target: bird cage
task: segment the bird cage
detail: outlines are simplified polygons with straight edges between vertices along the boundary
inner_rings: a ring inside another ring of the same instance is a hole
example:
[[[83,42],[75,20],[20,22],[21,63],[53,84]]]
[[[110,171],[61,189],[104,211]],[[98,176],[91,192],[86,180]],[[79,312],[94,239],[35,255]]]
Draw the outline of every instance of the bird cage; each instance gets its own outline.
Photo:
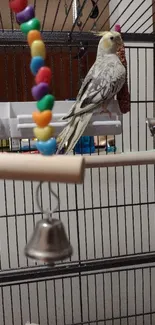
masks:
[[[55,204],[47,182],[40,187],[39,198],[42,211],[38,207],[35,196],[38,184],[33,177],[29,181],[0,179],[0,295],[0,325],[24,325],[28,322],[43,325],[93,325],[97,324],[106,325],[152,325],[155,321],[155,235],[155,217],[154,120],[155,50],[154,46],[155,4],[154,0],[35,0],[28,3],[34,6],[36,15],[41,23],[42,36],[45,42],[47,51],[47,64],[52,70],[52,78],[51,89],[56,99],[53,112],[56,135],[63,129],[64,125],[58,123],[59,117],[65,115],[75,100],[80,87],[88,71],[95,60],[99,39],[93,32],[112,30],[120,24],[122,38],[124,42],[128,73],[127,82],[130,95],[130,110],[124,113],[120,109],[118,97],[109,105],[113,113],[111,119],[105,114],[93,118],[83,135],[93,137],[95,150],[83,154],[86,164],[85,178],[82,184],[53,183],[52,188],[59,198],[58,210],[54,214],[56,219],[63,223],[67,237],[73,249],[73,255],[66,259],[50,265],[43,262],[30,259],[24,255],[24,248],[28,243],[38,221],[43,219],[42,210]],[[24,36],[21,32],[19,22],[5,1],[1,0],[0,11],[0,73],[1,77],[0,96],[0,174],[2,175],[2,158],[4,153],[19,152],[19,161],[24,161],[27,152],[37,156],[33,131],[32,113],[35,107],[31,92],[34,80],[30,70],[30,51]],[[24,168],[28,169],[29,165],[25,163]],[[96,164],[92,163],[97,157]],[[80,156],[74,151],[75,156]]]

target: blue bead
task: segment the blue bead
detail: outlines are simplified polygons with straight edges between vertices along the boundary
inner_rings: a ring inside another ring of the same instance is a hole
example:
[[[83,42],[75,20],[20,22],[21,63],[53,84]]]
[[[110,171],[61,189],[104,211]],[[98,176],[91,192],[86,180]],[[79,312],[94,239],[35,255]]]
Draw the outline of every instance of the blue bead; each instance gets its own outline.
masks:
[[[38,141],[36,142],[36,146],[38,150],[42,155],[47,155],[45,156],[51,155],[56,153],[56,145],[57,147],[56,139],[54,138],[52,138],[48,140],[44,142],[45,141]]]
[[[40,68],[44,66],[45,64],[45,62],[43,58],[39,56],[35,56],[37,57],[34,57],[31,59],[30,68],[33,75],[36,75]]]

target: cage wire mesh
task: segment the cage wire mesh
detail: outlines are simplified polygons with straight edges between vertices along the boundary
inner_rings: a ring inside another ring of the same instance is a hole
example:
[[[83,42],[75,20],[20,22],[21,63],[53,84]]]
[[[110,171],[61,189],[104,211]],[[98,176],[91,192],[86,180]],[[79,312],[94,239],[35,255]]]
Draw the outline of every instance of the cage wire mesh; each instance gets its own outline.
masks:
[[[83,185],[52,184],[60,199],[59,211],[55,215],[63,221],[75,253],[67,262],[59,263],[52,269],[26,258],[23,253],[24,247],[31,235],[37,221],[43,217],[37,209],[35,198],[36,182],[0,181],[0,191],[1,195],[0,214],[1,267],[0,276],[0,325],[24,325],[28,320],[42,325],[77,324],[103,324],[110,325],[125,324],[136,325],[140,324],[151,325],[155,320],[155,270],[154,266],[155,242],[154,238],[155,226],[155,212],[154,165],[125,167],[87,169]],[[131,96],[131,112],[123,116],[123,133],[114,138],[118,152],[153,150],[154,143],[145,123],[146,118],[154,116],[154,20],[155,0],[116,0],[96,0],[99,12],[95,19],[90,18],[94,2],[85,0],[77,1],[69,0],[49,1],[35,0],[34,4],[37,17],[41,20],[43,34],[47,47],[47,63],[53,70],[52,90],[58,101],[75,98],[82,81],[95,59],[98,40],[90,34],[90,30],[100,30],[113,29],[116,23],[120,23],[125,44],[128,67],[128,80]],[[0,5],[0,66],[1,76],[0,101],[32,101],[30,90],[33,82],[29,70],[30,54],[24,38],[20,32],[18,24],[8,8],[8,4],[2,1]],[[18,149],[22,148],[22,139],[9,139],[5,141],[1,140],[1,151],[14,150],[18,143]],[[48,185],[45,184],[41,193],[41,200],[44,207],[53,205],[48,190]],[[95,154],[104,154],[102,148],[98,146]],[[80,57],[79,52],[81,47],[85,48],[84,56]],[[29,150],[31,147],[31,140],[29,140]]]

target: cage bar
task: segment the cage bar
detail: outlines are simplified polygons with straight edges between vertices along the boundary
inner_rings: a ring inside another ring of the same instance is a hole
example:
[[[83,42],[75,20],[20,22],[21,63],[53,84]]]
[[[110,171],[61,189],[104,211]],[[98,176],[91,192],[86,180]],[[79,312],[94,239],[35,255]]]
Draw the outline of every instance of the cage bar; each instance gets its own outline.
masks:
[[[71,38],[69,32],[62,31],[62,32],[57,31],[53,31],[52,33],[49,31],[43,31],[42,34],[45,43],[50,45],[54,44],[56,45],[60,45],[62,44],[66,46],[71,46],[78,45],[81,43],[87,42],[87,44],[92,45],[90,44],[97,45],[98,43],[100,38],[92,33],[88,32],[73,32]],[[6,30],[2,33],[0,33],[0,45],[27,45],[27,42],[25,36],[19,31],[14,30],[14,33],[10,30]],[[146,33],[122,33],[122,38],[124,42],[135,42],[146,43],[144,42],[150,43],[154,43],[155,39],[155,35],[154,34]]]

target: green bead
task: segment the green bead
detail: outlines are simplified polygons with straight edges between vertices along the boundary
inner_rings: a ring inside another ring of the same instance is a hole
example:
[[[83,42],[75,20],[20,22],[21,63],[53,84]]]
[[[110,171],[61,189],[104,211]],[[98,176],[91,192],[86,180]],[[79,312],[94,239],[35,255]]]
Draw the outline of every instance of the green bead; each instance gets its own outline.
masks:
[[[48,110],[52,110],[54,103],[55,99],[53,95],[48,94],[46,95],[45,95],[42,99],[37,102],[37,108],[41,111]]]
[[[34,18],[20,25],[20,27],[21,31],[25,34],[27,34],[32,30],[37,30],[39,31],[41,26],[40,23],[40,21],[36,18]]]

